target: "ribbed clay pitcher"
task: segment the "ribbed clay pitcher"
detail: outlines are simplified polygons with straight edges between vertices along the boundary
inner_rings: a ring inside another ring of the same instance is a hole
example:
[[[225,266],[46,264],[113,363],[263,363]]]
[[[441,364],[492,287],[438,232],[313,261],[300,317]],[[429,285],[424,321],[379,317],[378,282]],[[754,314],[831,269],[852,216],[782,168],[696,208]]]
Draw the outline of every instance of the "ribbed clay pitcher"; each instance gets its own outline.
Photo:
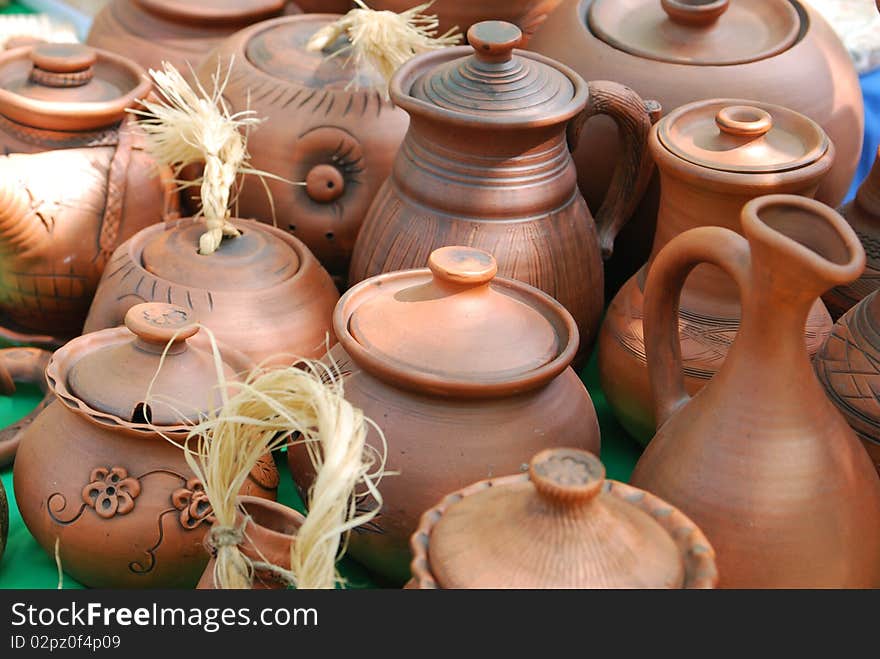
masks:
[[[750,201],[743,209],[742,226],[745,238],[719,226],[694,229],[674,239],[660,252],[648,276],[646,319],[649,363],[660,428],[635,467],[631,482],[677,507],[700,527],[716,550],[721,587],[880,587],[880,478],[852,430],[827,398],[815,375],[802,339],[804,324],[817,296],[833,286],[856,280],[864,267],[864,250],[843,218],[819,202],[789,195],[772,195]],[[685,390],[677,324],[677,301],[685,278],[694,267],[707,261],[721,268],[737,282],[742,300],[742,323],[722,368],[711,382],[691,399]]]

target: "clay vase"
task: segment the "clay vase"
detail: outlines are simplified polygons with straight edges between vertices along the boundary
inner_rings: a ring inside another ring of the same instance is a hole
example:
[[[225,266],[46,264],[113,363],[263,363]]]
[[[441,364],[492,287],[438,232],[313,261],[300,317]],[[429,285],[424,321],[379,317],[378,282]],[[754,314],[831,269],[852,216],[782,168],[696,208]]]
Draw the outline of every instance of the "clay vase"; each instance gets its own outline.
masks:
[[[127,118],[127,110],[150,91],[142,69],[128,59],[77,44],[40,44],[0,53],[0,144],[7,155],[0,159],[0,337],[54,347],[79,333],[105,263],[117,246],[140,229],[163,219],[163,213],[176,213],[177,199],[168,169],[159,167],[142,149],[142,136]]]
[[[351,284],[384,272],[422,266],[432,250],[447,245],[469,245],[495,254],[502,275],[525,281],[554,297],[574,315],[580,333],[582,354],[589,353],[603,310],[603,271],[600,247],[607,252],[641,192],[651,167],[645,146],[652,121],[643,101],[630,90],[611,82],[586,82],[568,68],[539,55],[514,50],[522,33],[512,24],[493,21],[475,24],[468,32],[469,46],[444,49],[416,56],[399,69],[391,83],[391,99],[410,114],[411,123],[390,175],[373,202],[356,242],[350,273]],[[599,113],[617,120],[627,135],[614,192],[597,212],[595,223],[577,188],[574,165],[568,150],[586,120]]]
[[[339,295],[329,275],[310,252],[298,239],[276,228],[249,220],[232,220],[242,234],[234,238],[225,238],[216,252],[207,256],[197,254],[199,237],[205,230],[205,222],[189,218],[150,227],[138,233],[116,250],[101,280],[84,327],[85,333],[119,325],[131,307],[145,301],[167,302],[180,305],[198,316],[221,341],[241,351],[257,363],[273,358],[289,363],[295,357],[318,358],[335,342],[331,327],[331,317]]]
[[[869,458],[842,416],[832,405],[815,376],[802,339],[804,325],[816,297],[833,286],[856,280],[864,267],[864,251],[844,219],[820,202],[790,195],[772,195],[753,200],[743,208],[742,225],[745,238],[719,226],[694,229],[672,240],[656,259],[648,275],[646,303],[649,366],[660,428],[636,465],[631,482],[677,507],[703,530],[716,552],[721,588],[868,588],[880,586],[880,479]],[[742,322],[729,354],[715,378],[691,399],[686,392],[677,332],[677,299],[687,273],[704,261],[724,269],[738,283],[742,299]]]
[[[715,99],[687,105],[661,119],[652,132],[649,146],[660,173],[661,195],[657,229],[649,262],[627,281],[610,304],[600,332],[598,358],[601,384],[614,413],[627,432],[643,444],[650,440],[656,428],[653,400],[645,353],[646,334],[643,329],[645,279],[662,248],[678,235],[696,226],[717,225],[741,233],[740,217],[743,205],[755,197],[772,193],[790,193],[812,197],[834,161],[834,147],[820,127],[806,117],[782,107],[736,99]],[[679,332],[686,388],[693,395],[719,371],[739,326],[741,311],[736,284],[722,271],[710,265],[700,265],[688,279],[682,291],[679,309]],[[822,302],[816,299],[803,330],[809,355],[814,355],[830,332],[832,322]]]
[[[422,513],[446,494],[489,475],[515,473],[538,451],[558,443],[599,453],[599,427],[590,396],[570,365],[577,350],[578,332],[572,317],[558,302],[527,284],[495,275],[499,266],[490,254],[473,248],[445,247],[432,252],[428,268],[384,274],[361,283],[344,294],[334,313],[334,329],[340,342],[327,356],[344,375],[345,397],[383,430],[387,446],[386,471],[397,472],[378,483],[384,501],[377,517],[368,524],[355,529],[350,538],[349,554],[373,571],[401,585],[409,578],[410,557],[408,542]],[[306,449],[296,446],[287,453],[294,480],[302,490],[307,490],[313,471]],[[383,446],[375,431],[371,431],[366,442],[379,451]],[[361,504],[368,509],[376,504],[367,498]]]
[[[215,407],[220,399],[211,344],[191,315],[180,306],[149,302],[133,307],[126,316],[126,325],[75,338],[54,353],[45,374],[56,399],[25,430],[14,466],[15,497],[24,522],[39,544],[53,557],[57,548],[64,571],[86,586],[112,588],[191,588],[197,583],[209,559],[202,540],[214,518],[203,485],[188,468],[182,446],[192,422]],[[241,493],[274,499],[279,475],[270,456],[266,456],[250,474]],[[222,365],[228,380],[253,366],[251,360],[237,350],[221,345]],[[173,341],[152,387],[153,398],[144,400],[169,341]]]
[[[596,456],[584,450],[556,448],[543,451],[532,457],[528,472],[480,481],[449,495],[425,513],[411,540],[413,577],[406,587],[423,589],[652,588],[713,588],[718,579],[712,547],[701,532],[686,516],[651,494],[605,477],[605,468]]]
[[[357,233],[378,189],[390,173],[392,163],[410,121],[405,111],[384,98],[374,85],[385,83],[374,69],[357,65],[344,51],[351,43],[343,37],[320,52],[309,52],[305,45],[316,31],[338,19],[338,15],[314,14],[280,18],[255,25],[230,36],[197,70],[201,82],[210,88],[211,75],[216,74],[218,60],[225,68],[231,60],[233,69],[223,96],[232,112],[251,110],[266,120],[249,132],[248,147],[253,168],[281,177],[287,181],[265,178],[265,186],[253,176],[246,176],[237,198],[237,212],[241,217],[256,218],[284,229],[302,240],[334,277],[345,281]],[[306,182],[304,186],[291,184],[286,181]]]
[[[817,199],[835,208],[844,200],[860,158],[864,124],[862,97],[858,77],[848,52],[828,22],[804,0],[564,0],[529,44],[531,49],[565,63],[587,79],[609,79],[627,85],[643,97],[657,100],[667,112],[706,98],[745,98],[788,107],[809,116],[823,128],[837,148],[837,160],[817,191]],[[622,149],[614,123],[599,118],[574,152],[581,191],[590,207],[597,208],[611,188],[612,177]],[[619,237],[614,257],[607,263],[606,278],[611,294],[646,261],[657,217],[659,187],[655,177],[644,200]]]
[[[290,547],[304,519],[300,513],[277,502],[251,496],[240,496],[238,502],[248,517],[244,529],[244,541],[238,546],[244,556],[254,562],[264,562],[288,570],[290,569]],[[252,589],[256,590],[271,589],[284,589],[289,586],[270,570],[255,569]],[[218,589],[214,577],[215,559],[213,555],[197,585],[197,589]]]

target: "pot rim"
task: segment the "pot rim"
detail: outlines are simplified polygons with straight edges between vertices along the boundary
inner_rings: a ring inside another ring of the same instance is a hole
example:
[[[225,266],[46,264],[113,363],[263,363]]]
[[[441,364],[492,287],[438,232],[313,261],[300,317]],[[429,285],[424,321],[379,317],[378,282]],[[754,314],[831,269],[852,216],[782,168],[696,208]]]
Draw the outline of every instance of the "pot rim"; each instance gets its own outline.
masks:
[[[260,21],[275,15],[284,10],[285,0],[263,0],[263,7],[255,8],[239,7],[232,5],[225,10],[213,10],[203,2],[184,5],[179,7],[171,6],[159,0],[135,0],[136,4],[143,10],[152,15],[175,22],[184,21],[195,21],[213,26],[247,24],[253,21]]]

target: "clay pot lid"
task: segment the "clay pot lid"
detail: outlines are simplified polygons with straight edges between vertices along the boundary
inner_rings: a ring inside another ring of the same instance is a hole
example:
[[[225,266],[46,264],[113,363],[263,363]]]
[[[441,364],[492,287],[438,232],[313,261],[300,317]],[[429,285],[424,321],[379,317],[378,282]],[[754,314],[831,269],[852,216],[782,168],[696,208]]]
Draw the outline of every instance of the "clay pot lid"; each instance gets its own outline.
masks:
[[[155,233],[144,247],[141,256],[141,265],[149,272],[170,282],[208,290],[260,290],[274,286],[294,276],[300,268],[300,256],[290,246],[256,223],[236,224],[241,232],[240,236],[223,239],[217,251],[209,255],[198,254],[199,237],[206,231],[204,221],[171,224],[166,230]]]
[[[765,173],[788,171],[814,163],[825,154],[829,146],[829,139],[820,126],[805,116],[780,106],[739,99],[714,99],[685,105],[663,118],[656,126],[657,136],[666,149],[682,159],[703,167],[730,172]]]
[[[197,322],[188,311],[175,305],[151,302],[135,305],[129,309],[124,320],[127,331],[117,328],[86,335],[70,342],[64,349],[79,350],[80,354],[67,369],[66,378],[61,374],[71,394],[94,410],[134,424],[151,422],[160,426],[175,426],[195,421],[220,403],[220,393],[217,389],[218,376],[211,351],[203,344],[196,345],[190,339],[200,330]],[[167,345],[173,338],[173,343],[152,386],[152,398],[146,406],[145,396],[156,373]],[[226,379],[235,378],[235,369],[228,363],[223,363]],[[86,340],[102,334],[108,339],[97,343]]]
[[[435,521],[429,525],[426,544],[428,569],[439,588],[681,588],[690,585],[685,553],[681,550],[671,528],[666,527],[652,510],[657,500],[652,497],[645,507],[643,500],[629,500],[635,488],[622,488],[623,496],[613,491],[617,483],[605,480],[605,468],[596,456],[583,450],[562,448],[544,450],[533,457],[528,473],[478,483],[446,498],[443,503],[431,512]],[[426,514],[419,531],[425,531]]]
[[[496,276],[497,266],[494,256],[475,248],[449,246],[431,252],[428,269],[405,271],[376,276],[355,286],[345,294],[334,312],[334,330],[348,353],[362,367],[397,384],[443,394],[485,397],[534,388],[559,374],[570,363],[578,342],[577,329],[570,314],[555,300],[527,284]]]
[[[0,113],[22,124],[49,130],[89,130],[106,127],[119,122],[124,118],[126,109],[148,94],[151,86],[143,69],[132,61],[120,56],[76,43],[39,43],[0,53]]]
[[[593,0],[587,19],[590,30],[599,38],[615,48],[639,57],[679,64],[721,66],[747,63],[771,57],[791,47],[797,40],[802,28],[802,19],[790,0],[643,0]]]
[[[138,4],[151,13],[174,20],[204,24],[218,24],[253,23],[278,14],[284,9],[285,0],[135,0]]]
[[[467,33],[469,46],[443,49],[416,57],[399,69],[391,85],[392,98],[408,110],[407,97],[459,117],[474,119],[483,124],[526,123],[533,125],[556,122],[569,117],[582,107],[586,99],[585,83],[577,74],[561,64],[535,54],[513,49],[522,41],[522,31],[513,24],[502,21],[484,21],[471,26]]]

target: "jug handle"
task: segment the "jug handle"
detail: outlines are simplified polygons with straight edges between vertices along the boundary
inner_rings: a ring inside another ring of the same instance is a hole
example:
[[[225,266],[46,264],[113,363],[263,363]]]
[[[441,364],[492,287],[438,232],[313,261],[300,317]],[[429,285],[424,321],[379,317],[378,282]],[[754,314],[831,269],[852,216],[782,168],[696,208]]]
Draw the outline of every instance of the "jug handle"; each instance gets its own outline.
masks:
[[[10,396],[14,394],[16,389],[15,382],[22,382],[39,384],[44,397],[34,410],[20,420],[0,430],[0,467],[11,464],[14,460],[17,449],[24,431],[37,416],[54,398],[45,376],[45,370],[52,353],[43,349],[28,347],[0,348],[0,394]]]
[[[645,287],[645,303],[644,332],[648,370],[654,398],[657,429],[661,426],[691,399],[685,388],[679,332],[679,305],[681,292],[688,274],[699,264],[709,263],[722,269],[736,282],[742,296],[749,286],[751,256],[748,241],[736,232],[721,227],[707,226],[687,231],[674,238],[657,255],[650,267]]]
[[[654,100],[645,101],[631,89],[621,84],[609,81],[592,81],[588,83],[588,99],[586,107],[570,121],[567,127],[567,138],[570,152],[576,149],[582,129],[587,120],[595,115],[607,115],[616,122],[622,146],[622,155],[618,160],[606,197],[595,216],[601,250],[605,260],[611,256],[616,236],[634,212],[644,193],[653,173],[654,163],[648,148],[648,140],[653,123],[659,119],[661,112],[660,104]]]

